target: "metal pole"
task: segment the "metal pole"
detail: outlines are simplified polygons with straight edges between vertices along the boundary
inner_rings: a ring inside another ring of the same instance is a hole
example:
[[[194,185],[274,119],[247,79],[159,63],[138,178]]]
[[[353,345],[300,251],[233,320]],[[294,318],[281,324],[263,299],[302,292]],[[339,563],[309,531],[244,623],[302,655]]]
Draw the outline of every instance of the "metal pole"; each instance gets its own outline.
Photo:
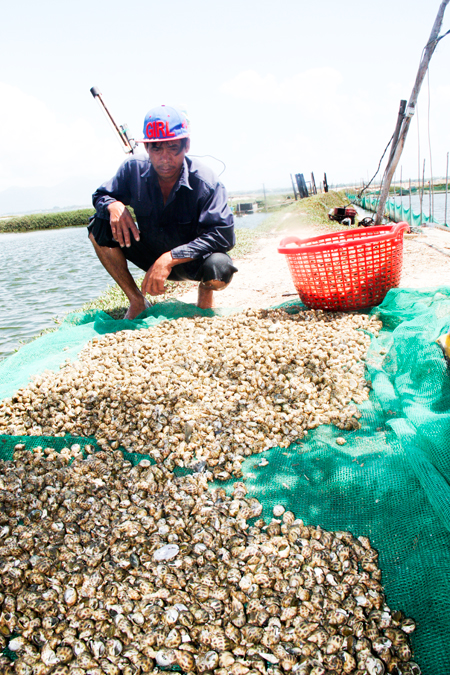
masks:
[[[385,180],[375,221],[376,225],[380,222],[393,174],[401,156],[404,147],[412,116],[414,115],[415,108],[422,83],[428,68],[430,60],[439,41],[439,33],[442,23],[446,7],[450,0],[443,0],[440,6],[428,41],[423,51],[421,60],[413,89],[408,104],[402,124],[398,140],[392,157],[392,161],[388,163],[385,175]]]
[[[446,173],[446,182],[445,211],[445,224],[447,225],[447,207],[448,187],[448,177],[449,157],[449,152],[447,152],[447,156]]]

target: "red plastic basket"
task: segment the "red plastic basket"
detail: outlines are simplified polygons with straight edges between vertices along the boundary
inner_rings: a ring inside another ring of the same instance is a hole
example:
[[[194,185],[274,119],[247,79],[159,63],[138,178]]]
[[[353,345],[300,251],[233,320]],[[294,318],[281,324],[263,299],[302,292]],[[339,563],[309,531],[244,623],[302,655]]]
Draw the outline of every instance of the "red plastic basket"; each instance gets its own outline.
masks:
[[[406,222],[337,232],[302,240],[292,236],[284,238],[280,243],[278,252],[287,256],[287,260],[294,284],[302,302],[310,308],[340,311],[345,310],[358,310],[377,305],[382,301],[389,289],[398,286],[401,275],[403,256],[403,232],[410,228]]]

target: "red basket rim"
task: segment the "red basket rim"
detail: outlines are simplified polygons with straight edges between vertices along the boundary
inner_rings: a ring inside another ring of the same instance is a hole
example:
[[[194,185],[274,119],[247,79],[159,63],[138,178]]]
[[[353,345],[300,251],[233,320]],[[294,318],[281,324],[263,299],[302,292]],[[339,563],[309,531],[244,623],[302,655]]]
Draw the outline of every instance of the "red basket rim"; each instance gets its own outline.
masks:
[[[411,226],[405,222],[400,222],[389,226],[383,225],[364,228],[364,232],[379,232],[380,234],[374,236],[354,237],[355,230],[335,232],[306,239],[300,239],[294,236],[291,236],[283,238],[278,248],[278,253],[288,255],[303,253],[312,253],[349,247],[366,245],[388,240],[396,237]],[[344,234],[347,238],[343,241],[337,241],[312,245],[309,243],[333,237],[340,234]],[[291,243],[296,243],[298,247],[287,247]]]

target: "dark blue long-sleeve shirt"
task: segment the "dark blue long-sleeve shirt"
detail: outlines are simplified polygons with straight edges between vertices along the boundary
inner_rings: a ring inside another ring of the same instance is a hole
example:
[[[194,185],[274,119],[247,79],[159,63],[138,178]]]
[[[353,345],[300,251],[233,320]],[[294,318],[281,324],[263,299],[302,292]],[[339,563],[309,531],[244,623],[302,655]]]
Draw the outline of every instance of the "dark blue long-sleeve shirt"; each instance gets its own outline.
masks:
[[[165,205],[155,170],[148,159],[132,157],[123,163],[114,177],[97,189],[93,196],[93,203],[99,217],[109,220],[108,205],[117,200],[133,208],[143,240],[151,246],[155,259],[170,250],[173,258],[194,258],[205,257],[214,252],[226,252],[234,246],[235,241],[233,216],[228,206],[226,190],[209,168],[196,160],[186,157],[184,161],[178,181],[174,186]]]

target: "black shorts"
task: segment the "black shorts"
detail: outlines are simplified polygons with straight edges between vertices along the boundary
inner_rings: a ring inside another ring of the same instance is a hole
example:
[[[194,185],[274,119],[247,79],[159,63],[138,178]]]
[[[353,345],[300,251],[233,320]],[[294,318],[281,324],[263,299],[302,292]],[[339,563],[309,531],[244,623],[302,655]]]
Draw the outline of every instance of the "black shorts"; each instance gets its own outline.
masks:
[[[233,274],[238,271],[229,255],[225,253],[213,253],[205,257],[195,259],[189,262],[177,265],[173,268],[168,278],[170,280],[177,281],[192,280],[206,283],[213,280],[222,281],[227,284],[231,281]],[[131,243],[130,247],[121,247],[126,259],[144,271],[148,270],[154,263],[159,256],[155,256],[148,244],[144,240],[136,241],[134,237],[130,232]],[[109,220],[93,216],[88,227],[89,234],[92,234],[97,244],[111,248],[120,247],[118,242],[113,239]]]

